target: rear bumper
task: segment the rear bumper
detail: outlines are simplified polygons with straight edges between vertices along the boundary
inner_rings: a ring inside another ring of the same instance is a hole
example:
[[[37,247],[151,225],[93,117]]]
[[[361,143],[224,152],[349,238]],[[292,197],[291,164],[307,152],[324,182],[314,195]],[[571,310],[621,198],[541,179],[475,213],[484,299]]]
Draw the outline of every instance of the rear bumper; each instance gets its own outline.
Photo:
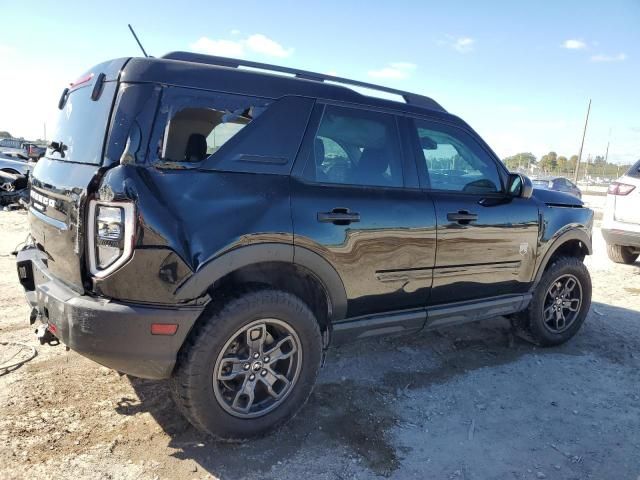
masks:
[[[614,228],[602,228],[602,234],[607,244],[610,244],[640,248],[640,232],[627,231]]]
[[[29,303],[37,312],[39,318],[59,340],[73,350],[107,367],[138,377],[156,379],[166,378],[170,376],[174,367],[177,354],[192,326],[203,310],[203,306],[174,307],[148,306],[121,303],[102,298],[96,298],[79,294],[49,274],[40,251],[33,247],[19,252],[17,262],[19,276]],[[152,323],[170,323],[178,325],[176,333],[170,336],[150,334]]]

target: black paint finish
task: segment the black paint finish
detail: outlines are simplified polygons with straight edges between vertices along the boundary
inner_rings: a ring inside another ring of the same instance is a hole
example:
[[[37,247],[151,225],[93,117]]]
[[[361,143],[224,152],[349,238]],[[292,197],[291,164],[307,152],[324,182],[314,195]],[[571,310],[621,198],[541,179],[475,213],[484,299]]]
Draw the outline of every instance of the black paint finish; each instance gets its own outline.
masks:
[[[530,292],[555,251],[576,244],[579,253],[590,253],[593,213],[576,198],[550,191],[536,191],[531,199],[496,193],[487,195],[433,191],[421,181],[409,130],[412,118],[435,119],[465,130],[492,158],[505,179],[508,172],[475,132],[458,118],[443,111],[366,97],[343,87],[311,81],[180,61],[148,58],[110,63],[109,79],[115,82],[114,65],[119,65],[120,75],[110,122],[106,128],[102,163],[97,166],[44,157],[33,171],[33,191],[43,197],[32,201],[29,217],[36,246],[43,252],[48,288],[60,284],[86,300],[90,296],[168,312],[187,309],[189,319],[217,293],[210,288],[238,269],[260,264],[297,266],[315,280],[328,306],[327,316],[341,335],[368,336],[367,330],[387,334],[483,318],[482,312],[507,313],[525,308]],[[354,104],[396,116],[401,145],[404,186],[394,188],[313,184],[302,175],[320,113],[314,107],[318,100],[344,105]],[[276,106],[259,118],[217,154],[200,163],[160,162],[158,152],[167,116],[166,101],[176,95],[213,100],[220,95],[249,95]],[[133,255],[125,265],[104,279],[90,276],[87,269],[86,206],[90,200],[133,202],[136,214]],[[89,349],[82,352],[99,360],[103,357]],[[137,329],[148,327],[148,319],[137,321]],[[132,312],[135,319],[148,310]],[[101,316],[99,307],[90,314]],[[140,343],[147,338],[138,331]]]

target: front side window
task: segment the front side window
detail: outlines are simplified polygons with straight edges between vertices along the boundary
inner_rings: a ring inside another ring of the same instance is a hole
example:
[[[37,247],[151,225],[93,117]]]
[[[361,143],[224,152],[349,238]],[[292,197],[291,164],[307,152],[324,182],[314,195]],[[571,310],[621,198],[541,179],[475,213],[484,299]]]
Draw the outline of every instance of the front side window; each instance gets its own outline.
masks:
[[[501,192],[502,186],[497,165],[489,155],[466,132],[444,125],[416,120],[415,122],[422,159],[425,163],[431,189],[483,194]]]
[[[313,142],[314,142],[310,160],[307,164],[305,175],[308,179],[322,183],[392,187],[399,187],[403,185],[400,150],[396,122],[393,116],[382,113],[329,105],[325,109]]]

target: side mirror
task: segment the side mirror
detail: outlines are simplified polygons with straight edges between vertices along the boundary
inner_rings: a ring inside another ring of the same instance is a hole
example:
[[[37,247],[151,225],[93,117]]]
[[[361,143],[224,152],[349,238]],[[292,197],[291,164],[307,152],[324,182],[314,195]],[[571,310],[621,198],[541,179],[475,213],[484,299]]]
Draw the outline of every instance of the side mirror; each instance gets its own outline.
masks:
[[[507,190],[510,196],[515,197],[522,198],[526,199],[531,198],[533,191],[533,186],[531,180],[526,175],[515,173],[510,173],[508,179],[508,185]]]

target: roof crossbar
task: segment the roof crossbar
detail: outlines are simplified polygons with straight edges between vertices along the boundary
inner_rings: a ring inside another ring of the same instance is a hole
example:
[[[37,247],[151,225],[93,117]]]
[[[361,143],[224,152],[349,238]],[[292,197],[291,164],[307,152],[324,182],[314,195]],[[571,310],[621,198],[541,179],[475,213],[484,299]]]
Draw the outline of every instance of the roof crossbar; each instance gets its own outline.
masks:
[[[402,97],[407,104],[444,111],[444,109],[435,101],[429,97],[400,90],[336,76],[324,74],[292,68],[245,60],[208,55],[179,51],[175,51],[160,57],[164,59],[175,60],[233,68],[246,67],[275,72],[283,73],[293,75],[297,78],[320,82],[334,82],[339,84],[348,85],[369,89],[396,95]]]

